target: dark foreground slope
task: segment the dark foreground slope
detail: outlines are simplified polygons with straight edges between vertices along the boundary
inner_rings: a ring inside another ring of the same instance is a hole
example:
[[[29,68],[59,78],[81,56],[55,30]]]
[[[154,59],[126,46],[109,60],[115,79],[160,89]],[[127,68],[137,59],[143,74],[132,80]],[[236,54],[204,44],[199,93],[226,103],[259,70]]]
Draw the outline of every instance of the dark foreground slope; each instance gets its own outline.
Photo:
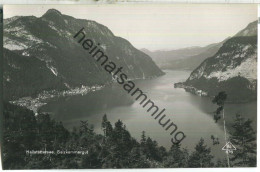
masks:
[[[133,138],[121,120],[118,120],[113,126],[105,115],[102,120],[102,128],[104,134],[97,134],[93,131],[93,127],[86,121],[81,121],[81,126],[70,131],[63,127],[62,123],[52,120],[48,114],[40,114],[36,117],[33,112],[25,108],[5,103],[4,106],[4,124],[2,149],[3,153],[2,160],[4,169],[71,169],[130,168],[184,168],[191,167],[195,168],[216,167],[227,167],[227,163],[225,159],[216,161],[211,153],[210,148],[205,144],[203,139],[201,138],[197,145],[194,145],[194,150],[189,151],[180,147],[181,145],[172,145],[171,149],[167,150],[163,147],[158,145],[156,141],[146,136],[145,132],[140,133],[140,139]],[[230,155],[230,161],[231,167],[256,167],[256,150],[255,139],[255,134],[251,135],[252,129],[250,120],[246,121],[241,121],[234,122],[235,132],[230,134],[234,140],[240,142],[234,142],[237,149],[234,153]],[[36,154],[31,151],[40,151],[44,152],[45,150],[49,152],[53,151],[53,153],[41,154]],[[247,142],[240,139],[248,135]],[[241,128],[246,128],[246,130],[241,131]],[[78,151],[78,154],[70,151]]]

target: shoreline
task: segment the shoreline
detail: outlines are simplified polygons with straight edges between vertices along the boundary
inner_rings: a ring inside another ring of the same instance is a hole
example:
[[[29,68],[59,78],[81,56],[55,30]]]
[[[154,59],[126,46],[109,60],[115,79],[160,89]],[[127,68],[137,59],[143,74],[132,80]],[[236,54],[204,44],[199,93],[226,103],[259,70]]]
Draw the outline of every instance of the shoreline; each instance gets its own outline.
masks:
[[[35,115],[38,115],[38,112],[39,108],[45,105],[51,100],[61,97],[67,97],[77,95],[81,95],[83,96],[91,92],[97,91],[102,89],[106,86],[104,85],[95,85],[90,87],[88,86],[84,86],[82,85],[81,87],[77,87],[69,89],[70,90],[58,91],[54,90],[48,91],[44,91],[36,96],[36,98],[32,98],[31,96],[23,97],[19,98],[18,100],[10,101],[9,102],[9,103],[20,106],[25,107],[28,109],[33,111]]]
[[[82,85],[81,87],[76,87],[72,88],[67,85],[66,85],[69,90],[58,91],[56,90],[44,91],[40,93],[35,96],[28,96],[19,98],[16,100],[10,100],[9,103],[20,106],[25,107],[28,109],[33,111],[35,115],[38,115],[38,110],[52,100],[62,97],[68,97],[72,96],[81,95],[83,96],[88,94],[89,92],[93,92],[98,91],[102,89],[108,85],[116,83],[115,79],[114,77],[111,81],[103,85],[99,85],[87,86]],[[153,79],[165,75],[165,72],[164,74],[157,76],[158,75],[152,76],[150,76],[142,78],[130,78],[126,81],[142,80]]]
[[[208,92],[201,90],[198,89],[192,86],[185,85],[185,82],[177,82],[179,83],[174,83],[174,88],[183,88],[185,91],[198,96],[203,97],[207,97],[212,99],[215,97],[210,95],[209,96]],[[240,101],[228,100],[224,103],[229,104],[241,104],[253,102],[257,100],[258,99],[252,99],[250,100]]]

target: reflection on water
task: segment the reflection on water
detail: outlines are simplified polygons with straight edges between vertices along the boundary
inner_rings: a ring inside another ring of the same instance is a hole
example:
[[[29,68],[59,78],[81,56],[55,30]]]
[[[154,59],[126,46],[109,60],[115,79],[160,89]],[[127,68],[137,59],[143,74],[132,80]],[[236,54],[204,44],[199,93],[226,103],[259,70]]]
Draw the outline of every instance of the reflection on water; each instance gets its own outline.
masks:
[[[87,120],[94,125],[97,133],[101,133],[101,122],[102,116],[106,113],[109,120],[114,124],[119,118],[125,123],[132,136],[139,140],[142,131],[146,131],[149,136],[156,140],[159,144],[169,148],[171,144],[169,132],[167,132],[158,124],[158,120],[154,120],[146,110],[141,107],[138,102],[133,101],[133,98],[126,93],[119,84],[115,83],[113,86],[109,86],[100,91],[94,92],[84,96],[75,96],[67,98],[62,98],[57,101],[49,103],[41,108],[41,111],[52,113],[54,119],[62,121],[66,127],[71,128],[78,125],[80,120]],[[212,113],[216,108],[216,106],[212,104],[210,98],[196,96],[186,92],[182,89],[178,88],[174,88],[173,83],[183,81],[189,76],[190,71],[173,71],[167,70],[165,75],[161,77],[149,80],[141,80],[135,81],[136,86],[145,91],[149,98],[161,109],[166,108],[165,114],[178,126],[178,130],[184,132],[186,137],[182,142],[182,146],[193,150],[195,145],[202,136],[209,147],[210,146],[214,155],[221,158],[225,156],[224,152],[220,149],[224,146],[224,138],[223,127],[220,120],[218,124],[213,121]],[[225,108],[227,125],[231,127],[232,119],[238,111],[245,116],[252,119],[256,119],[256,102],[244,104],[228,104]],[[211,134],[219,138],[221,144],[214,146],[212,145]]]

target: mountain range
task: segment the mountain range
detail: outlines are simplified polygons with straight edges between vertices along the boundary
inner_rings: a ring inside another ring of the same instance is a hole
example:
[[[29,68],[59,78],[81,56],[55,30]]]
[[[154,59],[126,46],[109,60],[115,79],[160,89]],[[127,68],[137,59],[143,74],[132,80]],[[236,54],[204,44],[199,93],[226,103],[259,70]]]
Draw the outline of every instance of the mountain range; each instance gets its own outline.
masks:
[[[45,14],[40,17],[30,16],[17,16],[10,18],[4,20],[4,36],[3,63],[4,73],[3,77],[4,95],[4,99],[9,100],[15,100],[22,97],[31,96],[35,96],[45,91],[63,91],[88,86],[100,86],[113,82],[113,78],[99,65],[90,56],[72,37],[83,27],[85,28],[86,36],[98,44],[109,57],[113,61],[119,66],[123,66],[123,72],[128,75],[130,79],[144,79],[156,77],[164,74],[158,66],[164,69],[192,69],[193,71],[188,79],[183,83],[174,84],[177,87],[185,87],[186,90],[200,94],[213,96],[220,91],[226,91],[228,95],[228,101],[244,102],[256,99],[257,69],[257,21],[251,23],[245,28],[232,37],[228,38],[221,42],[202,47],[191,47],[177,50],[152,52],[144,49],[141,51],[135,48],[131,43],[124,39],[116,36],[105,26],[94,21],[75,18],[61,13],[54,9],[50,9]]]
[[[156,51],[151,51],[147,49],[141,49],[143,52],[150,56],[161,69],[183,70],[194,70],[202,61],[211,56],[215,54],[227,39],[224,40],[218,43],[214,43],[203,47],[196,46],[173,50],[167,51],[160,50]]]
[[[216,54],[220,48],[227,40],[231,38],[230,36],[222,41],[217,43],[210,44],[206,46],[201,47],[199,46],[195,46],[184,48],[173,50],[163,50],[151,51],[144,48],[140,50],[150,56],[161,69],[180,70],[193,70],[197,68],[204,60]],[[235,35],[236,37],[245,36],[255,36],[257,28],[252,26],[256,24],[253,22],[246,28],[240,31]]]
[[[17,16],[10,18],[4,20],[4,48],[3,52],[4,70],[4,98],[8,100],[13,100],[22,97],[36,95],[44,91],[57,90],[68,90],[76,87],[102,85],[112,82],[113,78],[99,65],[90,56],[72,37],[83,27],[85,28],[87,37],[93,40],[95,44],[99,43],[104,53],[119,66],[123,66],[123,72],[131,79],[145,79],[159,76],[164,74],[149,56],[134,47],[131,43],[124,39],[116,36],[105,26],[94,21],[81,19],[77,19],[71,16],[65,15],[54,9],[50,9],[45,14],[40,17],[30,16]]]

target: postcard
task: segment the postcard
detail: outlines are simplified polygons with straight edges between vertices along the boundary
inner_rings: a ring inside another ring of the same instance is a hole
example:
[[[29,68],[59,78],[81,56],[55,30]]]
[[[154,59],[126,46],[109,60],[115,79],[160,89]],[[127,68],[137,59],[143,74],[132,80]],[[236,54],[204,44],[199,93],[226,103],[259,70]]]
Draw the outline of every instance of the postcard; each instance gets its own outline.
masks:
[[[257,99],[257,35],[258,21],[256,4],[217,4],[129,3],[130,4],[32,5],[3,5],[3,36],[2,64],[3,96],[3,141],[1,147],[3,169],[106,169],[177,168],[256,167]]]

